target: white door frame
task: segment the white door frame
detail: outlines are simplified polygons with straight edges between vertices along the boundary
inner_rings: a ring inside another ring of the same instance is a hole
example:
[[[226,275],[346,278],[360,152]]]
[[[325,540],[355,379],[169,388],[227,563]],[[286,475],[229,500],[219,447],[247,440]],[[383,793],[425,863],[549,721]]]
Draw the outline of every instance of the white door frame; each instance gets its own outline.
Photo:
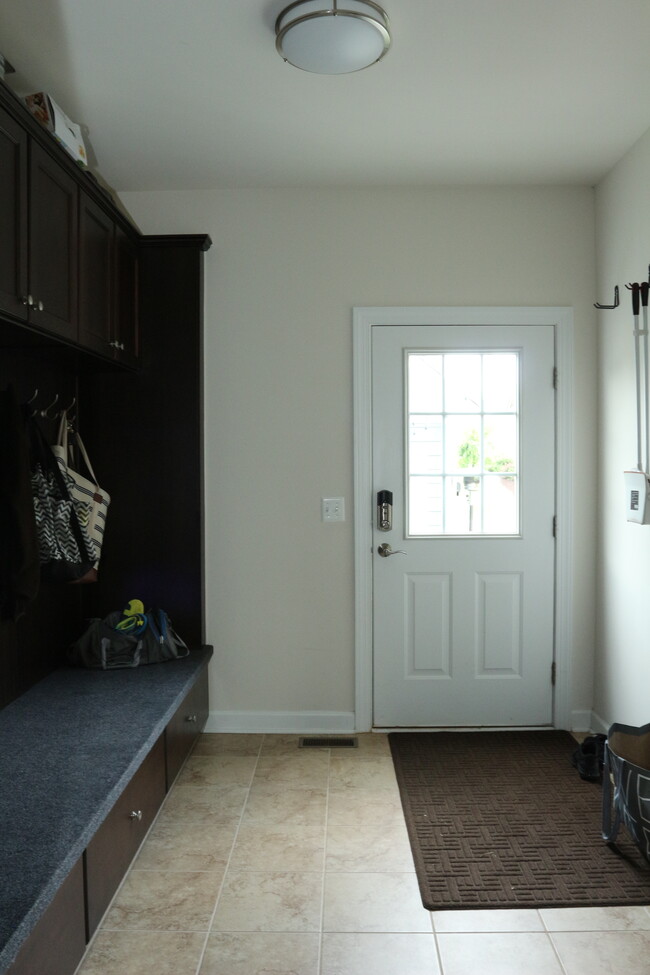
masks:
[[[372,364],[371,359],[372,327],[376,325],[553,325],[555,329],[555,360],[558,376],[556,399],[556,501],[557,531],[555,561],[555,645],[556,681],[554,691],[553,721],[555,728],[571,728],[573,530],[572,525],[573,480],[572,474],[573,406],[572,384],[573,366],[573,310],[569,307],[455,307],[358,307],[353,309],[354,429],[355,579],[355,725],[358,732],[370,731],[373,721],[373,620],[372,587],[374,561],[371,557],[374,508],[372,474]]]

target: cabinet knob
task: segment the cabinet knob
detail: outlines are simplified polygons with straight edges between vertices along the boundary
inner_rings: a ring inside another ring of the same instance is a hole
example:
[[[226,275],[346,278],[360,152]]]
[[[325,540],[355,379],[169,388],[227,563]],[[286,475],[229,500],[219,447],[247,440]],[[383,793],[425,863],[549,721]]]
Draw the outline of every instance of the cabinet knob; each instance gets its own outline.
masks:
[[[134,820],[138,820],[138,821],[142,820],[142,811],[140,810],[135,811],[135,810],[130,813],[130,818]]]
[[[44,305],[41,299],[37,301],[39,302],[35,302],[38,311],[42,312],[44,309]]]
[[[22,304],[28,307],[32,307],[34,303],[34,299],[32,295],[28,294],[29,295],[22,296],[21,300]]]
[[[191,714],[186,716],[185,721],[191,723],[196,723],[197,721],[197,715],[195,714]]]

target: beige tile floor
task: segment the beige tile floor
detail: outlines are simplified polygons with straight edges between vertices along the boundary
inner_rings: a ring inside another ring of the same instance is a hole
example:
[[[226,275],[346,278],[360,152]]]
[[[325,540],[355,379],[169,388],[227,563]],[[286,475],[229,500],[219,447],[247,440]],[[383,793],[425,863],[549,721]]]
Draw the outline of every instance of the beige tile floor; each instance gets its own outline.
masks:
[[[358,749],[298,749],[296,736],[260,735],[203,735],[173,788],[89,949],[78,975],[566,975],[650,975],[650,908],[429,912],[421,906],[386,735],[361,735]]]

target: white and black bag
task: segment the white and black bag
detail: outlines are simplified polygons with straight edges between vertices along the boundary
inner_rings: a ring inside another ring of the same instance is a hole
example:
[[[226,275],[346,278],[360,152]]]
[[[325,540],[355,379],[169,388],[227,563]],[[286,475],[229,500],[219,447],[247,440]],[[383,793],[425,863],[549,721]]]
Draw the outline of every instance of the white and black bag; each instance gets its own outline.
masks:
[[[110,497],[99,485],[84,445],[78,432],[74,431],[75,442],[90,478],[79,472],[72,463],[72,447],[68,439],[69,424],[67,413],[62,411],[56,444],[51,447],[70,490],[80,524],[87,532],[94,546],[96,556],[94,566],[98,567],[101,552]]]
[[[80,523],[75,502],[72,496],[73,480],[60,466],[36,422],[30,418],[29,426],[30,442],[30,471],[32,495],[38,540],[41,577],[42,581],[79,583],[96,581],[96,550],[86,527]]]

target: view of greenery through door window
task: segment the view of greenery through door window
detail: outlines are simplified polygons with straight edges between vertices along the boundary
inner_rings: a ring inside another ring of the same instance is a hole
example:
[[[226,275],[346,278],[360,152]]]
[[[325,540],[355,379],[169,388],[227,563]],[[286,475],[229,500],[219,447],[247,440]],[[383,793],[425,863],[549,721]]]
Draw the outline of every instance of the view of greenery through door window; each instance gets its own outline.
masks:
[[[408,536],[452,535],[514,535],[519,533],[519,432],[518,427],[519,357],[517,352],[433,352],[408,351],[407,356],[407,422]]]

